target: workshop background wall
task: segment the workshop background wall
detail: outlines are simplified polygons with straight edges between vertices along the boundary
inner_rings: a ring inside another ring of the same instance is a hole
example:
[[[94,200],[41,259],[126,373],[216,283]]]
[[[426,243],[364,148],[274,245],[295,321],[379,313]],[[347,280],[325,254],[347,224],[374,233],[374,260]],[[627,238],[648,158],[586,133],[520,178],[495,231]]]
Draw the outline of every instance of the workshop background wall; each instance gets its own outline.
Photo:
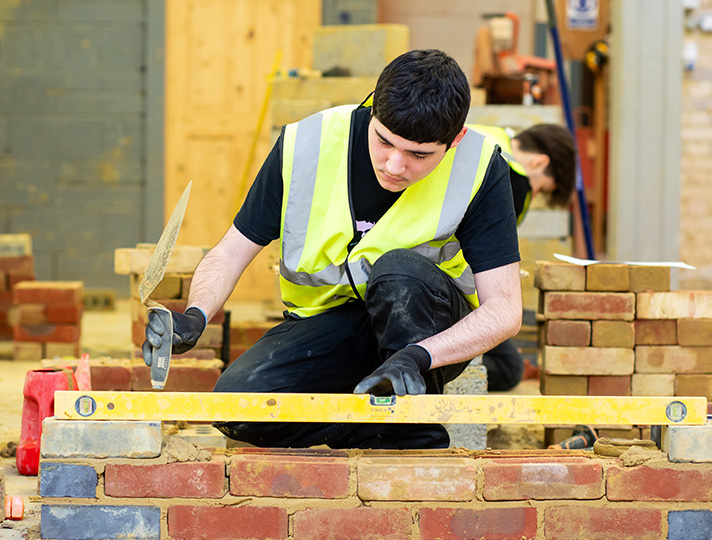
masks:
[[[681,166],[680,259],[698,268],[694,271],[680,271],[680,289],[712,289],[712,189],[712,34],[697,30],[685,31],[684,42],[697,45],[699,56],[695,68],[684,73],[682,91]],[[712,13],[712,0],[700,0],[693,14]]]
[[[134,245],[162,227],[162,103],[154,97],[162,93],[163,3],[146,0],[42,0],[26,1],[0,0],[0,233],[31,233],[38,280],[85,280],[89,286],[125,288],[125,277],[114,275],[113,256],[115,247]],[[158,192],[160,196],[157,216],[147,213]]]

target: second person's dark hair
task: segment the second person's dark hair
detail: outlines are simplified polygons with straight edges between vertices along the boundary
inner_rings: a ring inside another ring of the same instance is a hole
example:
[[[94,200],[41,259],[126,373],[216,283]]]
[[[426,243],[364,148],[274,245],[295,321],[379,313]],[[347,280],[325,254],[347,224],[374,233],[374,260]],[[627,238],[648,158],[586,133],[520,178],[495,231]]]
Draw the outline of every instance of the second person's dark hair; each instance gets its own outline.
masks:
[[[576,154],[572,137],[567,128],[554,124],[539,124],[521,132],[514,137],[519,143],[521,150],[543,154],[549,157],[550,162],[545,172],[554,179],[555,189],[549,195],[549,202],[554,206],[566,206],[569,202],[575,185],[576,169]]]
[[[418,143],[438,142],[449,146],[462,128],[469,110],[471,93],[468,81],[461,68],[453,58],[440,50],[431,49],[427,50],[413,50],[403,54],[395,59],[385,67],[378,79],[374,93],[372,114],[386,127],[396,135]]]

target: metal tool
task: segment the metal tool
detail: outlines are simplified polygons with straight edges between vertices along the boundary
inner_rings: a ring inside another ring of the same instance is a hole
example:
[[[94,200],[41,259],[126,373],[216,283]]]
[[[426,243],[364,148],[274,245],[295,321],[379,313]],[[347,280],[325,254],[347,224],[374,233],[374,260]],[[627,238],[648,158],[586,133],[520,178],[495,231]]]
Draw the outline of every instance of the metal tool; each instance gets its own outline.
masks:
[[[149,310],[157,315],[164,327],[164,338],[160,347],[153,350],[151,368],[151,383],[153,389],[161,390],[164,388],[170,366],[170,361],[172,350],[173,323],[170,310],[149,298],[164,276],[166,267],[173,251],[186,209],[192,183],[189,182],[171,215],[163,231],[139,285],[139,293],[141,301]]]
[[[286,422],[459,423],[536,424],[578,425],[584,422],[597,425],[685,425],[706,423],[707,401],[705,397],[644,397],[461,395],[456,394],[436,395],[378,396],[360,394],[229,393],[191,392],[169,392],[158,394],[151,392],[56,391],[55,396],[55,417],[59,419],[88,420],[160,420]]]

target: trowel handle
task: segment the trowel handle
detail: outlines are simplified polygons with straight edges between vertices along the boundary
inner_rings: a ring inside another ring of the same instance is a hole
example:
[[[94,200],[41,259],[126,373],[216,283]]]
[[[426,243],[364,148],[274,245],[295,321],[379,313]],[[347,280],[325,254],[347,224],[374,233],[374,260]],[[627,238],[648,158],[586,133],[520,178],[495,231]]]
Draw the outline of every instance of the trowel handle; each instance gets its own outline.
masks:
[[[160,390],[164,388],[169,369],[172,350],[173,324],[172,316],[170,310],[160,305],[154,306],[149,307],[149,312],[153,312],[158,316],[164,327],[164,332],[162,342],[160,348],[154,348],[152,352],[151,375],[151,383],[153,389]]]

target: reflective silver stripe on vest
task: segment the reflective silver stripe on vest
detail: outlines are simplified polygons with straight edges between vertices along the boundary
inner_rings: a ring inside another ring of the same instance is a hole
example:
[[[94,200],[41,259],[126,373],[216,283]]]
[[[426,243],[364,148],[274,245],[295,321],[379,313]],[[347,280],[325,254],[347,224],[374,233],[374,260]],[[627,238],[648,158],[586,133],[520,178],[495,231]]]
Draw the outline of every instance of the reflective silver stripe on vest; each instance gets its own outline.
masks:
[[[467,266],[465,270],[462,275],[456,278],[452,278],[458,288],[466,295],[472,295],[476,293],[476,290],[474,276],[470,266]]]
[[[441,264],[446,261],[448,261],[457,255],[460,250],[460,243],[457,241],[451,241],[440,247],[431,246],[430,243],[426,243],[410,248],[437,264]]]
[[[310,214],[306,209],[310,209],[312,205],[317,173],[323,115],[319,113],[309,117],[297,124],[292,170],[304,171],[297,186],[291,181],[284,221],[284,228],[282,254],[287,266],[293,268],[297,267],[304,248]],[[294,238],[296,242],[289,242]]]
[[[280,259],[280,273],[282,277],[293,284],[316,287],[322,286],[345,285],[350,285],[345,269],[345,264],[337,266],[332,264],[317,272],[312,273],[301,271],[294,271],[286,266],[284,261]],[[355,283],[360,284],[366,283],[370,274],[371,266],[367,259],[363,258],[356,261],[349,261],[348,265]]]
[[[435,240],[445,240],[451,237],[455,232],[470,203],[472,191],[476,178],[484,142],[484,136],[469,129],[465,136],[457,146],[450,177],[458,179],[457,181],[450,181],[447,188],[435,238]]]

